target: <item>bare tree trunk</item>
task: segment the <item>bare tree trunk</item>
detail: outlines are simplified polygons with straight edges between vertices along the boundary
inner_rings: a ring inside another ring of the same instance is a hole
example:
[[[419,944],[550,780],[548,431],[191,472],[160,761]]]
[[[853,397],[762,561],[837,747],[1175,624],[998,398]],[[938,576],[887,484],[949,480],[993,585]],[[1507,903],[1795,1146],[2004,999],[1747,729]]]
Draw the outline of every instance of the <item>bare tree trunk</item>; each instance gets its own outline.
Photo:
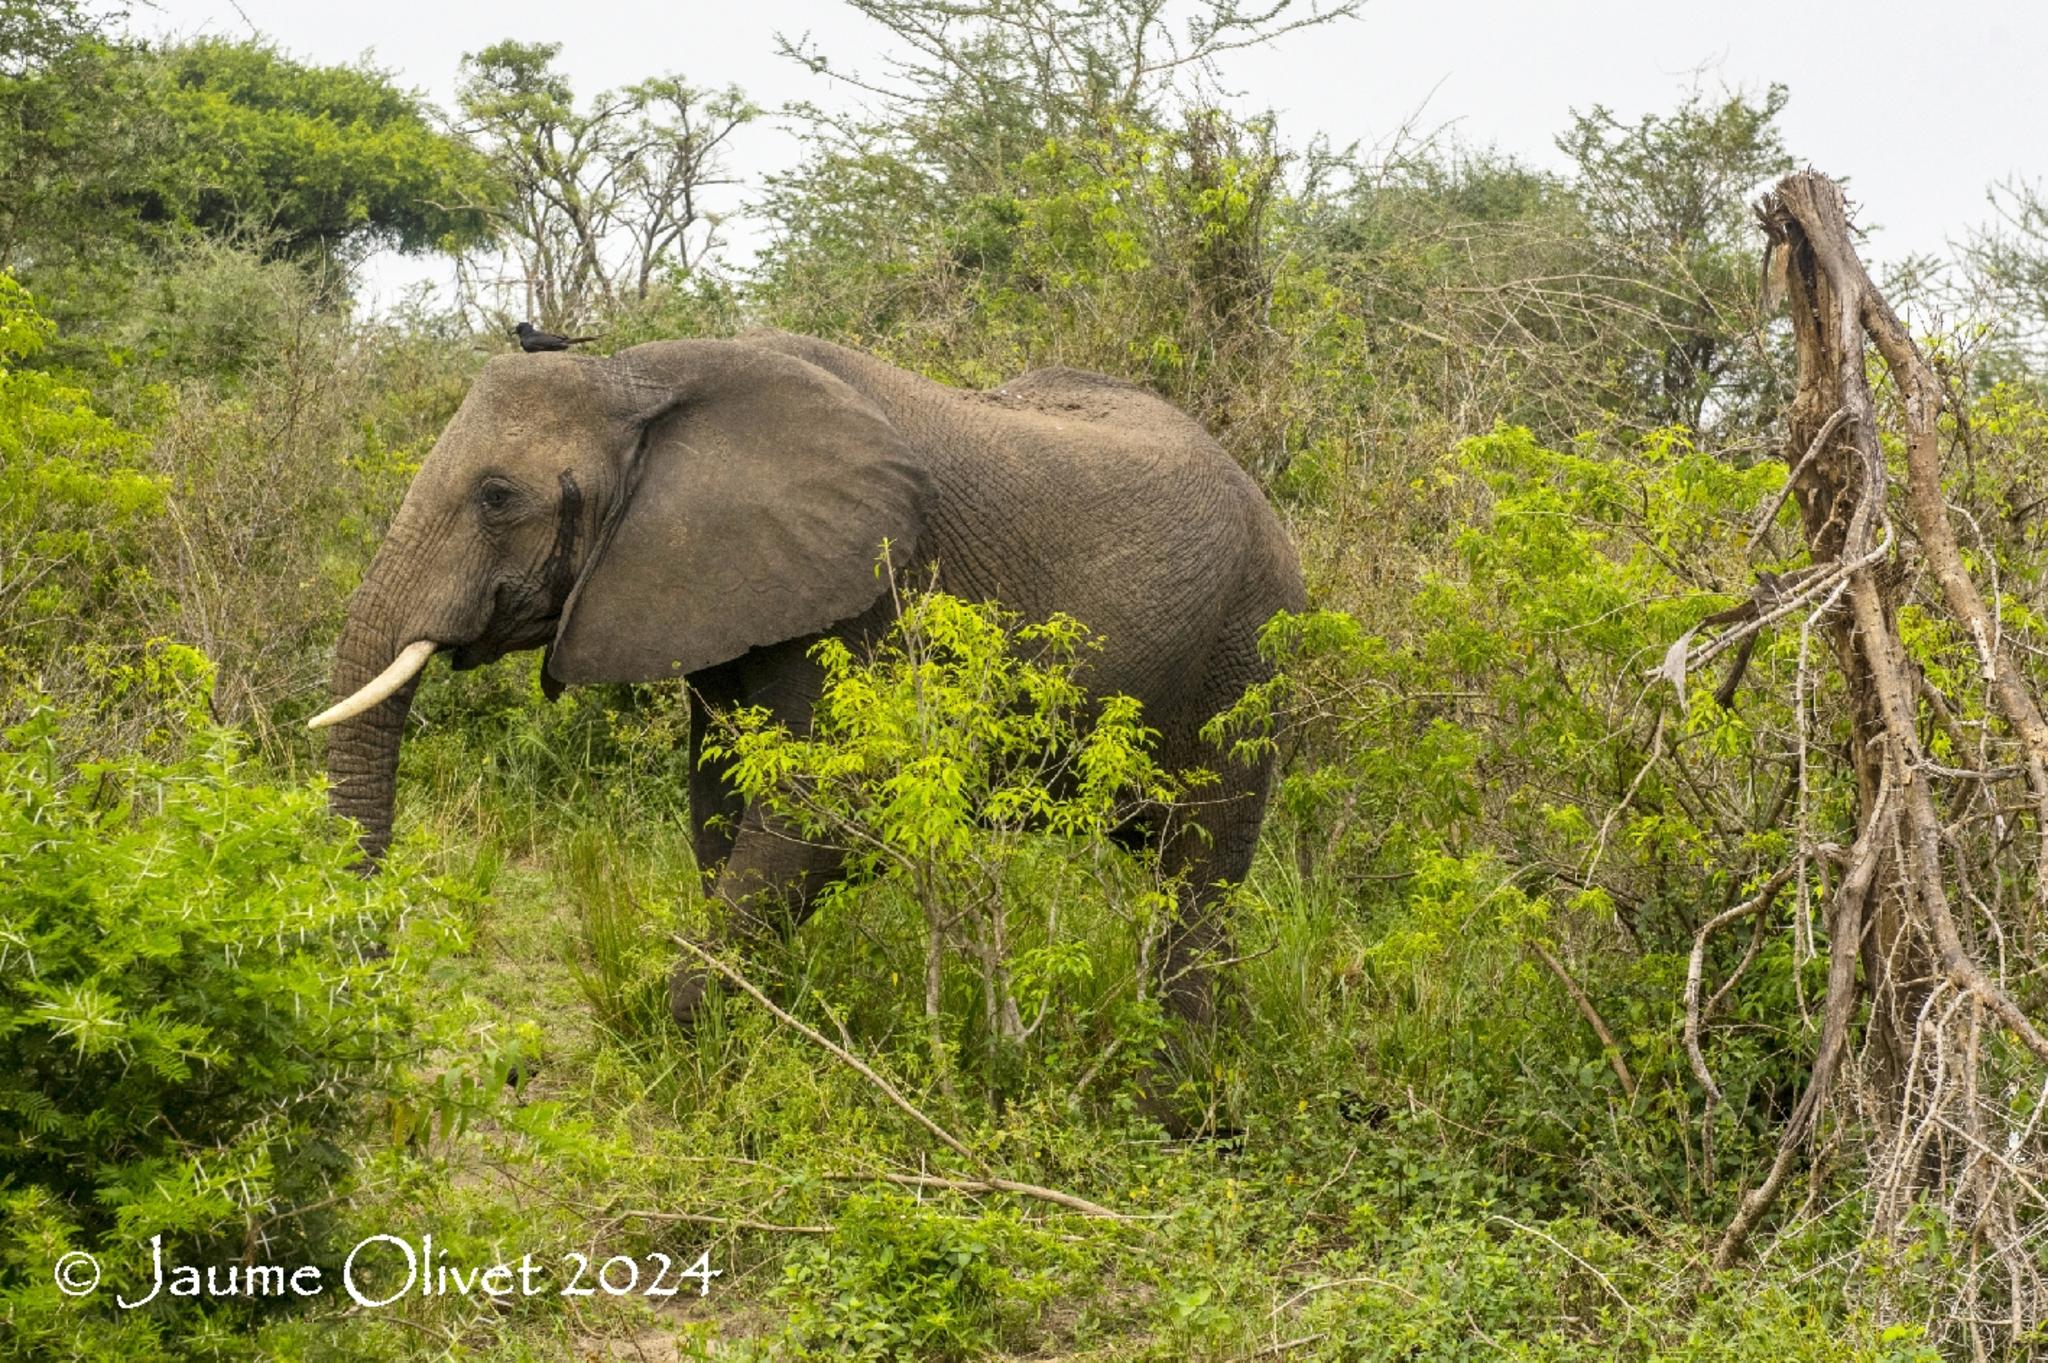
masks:
[[[1990,1240],[2040,1188],[2018,1170],[2038,1157],[2036,1124],[2014,1125],[2014,1109],[1986,1098],[1979,1074],[1987,1020],[2003,1028],[2008,1055],[2048,1061],[2048,1040],[1969,950],[1955,915],[1962,845],[1936,791],[1944,769],[1931,761],[1920,739],[1920,702],[1927,692],[1897,621],[1908,577],[1888,514],[1887,464],[1865,362],[1866,340],[1877,344],[1904,404],[1909,528],[1939,589],[1939,599],[1917,602],[1973,642],[1990,706],[2010,730],[1997,740],[2017,750],[2006,777],[2023,776],[2037,828],[2026,853],[2037,914],[2048,895],[2048,733],[2030,682],[2020,672],[1959,552],[1941,486],[1939,427],[1942,386],[1857,259],[1838,187],[1823,175],[1789,175],[1759,206],[1759,217],[1783,271],[1797,349],[1798,377],[1784,452],[1813,565],[1804,581],[1839,585],[1818,610],[1847,690],[1851,727],[1848,755],[1857,783],[1857,836],[1829,910],[1830,968],[1819,1043],[1810,1077],[1765,1178],[1744,1197],[1714,1256],[1717,1266],[1730,1264],[1774,1201],[1796,1156],[1812,1138],[1849,1065],[1859,1005],[1869,1004],[1862,1031],[1869,1064],[1860,1089],[1871,1133],[1874,1234],[1890,1237],[1916,1195],[1935,1190],[1959,1228]],[[2044,1317],[2040,1279],[2023,1238],[2010,1236],[1996,1248],[2012,1269],[2004,1313],[2016,1338]],[[1972,1330],[1982,1314],[1974,1300],[1955,1309]],[[1760,596],[1751,628],[1762,627],[1772,602]],[[1994,1118],[2005,1119],[1997,1142],[1983,1139]],[[1988,783],[1996,772],[1947,772]]]

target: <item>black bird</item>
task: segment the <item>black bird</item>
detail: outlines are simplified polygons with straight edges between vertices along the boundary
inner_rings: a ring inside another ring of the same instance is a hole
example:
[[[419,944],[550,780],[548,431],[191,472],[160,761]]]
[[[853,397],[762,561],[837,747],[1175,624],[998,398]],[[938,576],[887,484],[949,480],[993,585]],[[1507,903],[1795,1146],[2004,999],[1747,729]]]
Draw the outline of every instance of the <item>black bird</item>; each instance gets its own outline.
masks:
[[[598,340],[597,336],[566,337],[537,329],[529,322],[522,321],[512,331],[524,353],[557,352],[567,350],[572,346]]]

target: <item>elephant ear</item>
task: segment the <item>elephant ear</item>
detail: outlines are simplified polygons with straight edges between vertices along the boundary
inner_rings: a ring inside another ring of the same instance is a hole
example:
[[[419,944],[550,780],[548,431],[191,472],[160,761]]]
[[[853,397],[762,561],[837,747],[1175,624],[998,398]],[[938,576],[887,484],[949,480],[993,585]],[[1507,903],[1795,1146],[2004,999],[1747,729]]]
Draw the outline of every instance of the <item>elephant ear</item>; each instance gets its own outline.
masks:
[[[555,683],[636,682],[683,676],[737,657],[751,648],[818,633],[869,608],[885,588],[876,567],[885,540],[893,563],[907,565],[917,552],[927,480],[923,466],[879,408],[840,379],[799,359],[737,342],[664,342],[624,352],[620,390],[635,396],[639,437],[615,508],[566,604],[544,671]]]

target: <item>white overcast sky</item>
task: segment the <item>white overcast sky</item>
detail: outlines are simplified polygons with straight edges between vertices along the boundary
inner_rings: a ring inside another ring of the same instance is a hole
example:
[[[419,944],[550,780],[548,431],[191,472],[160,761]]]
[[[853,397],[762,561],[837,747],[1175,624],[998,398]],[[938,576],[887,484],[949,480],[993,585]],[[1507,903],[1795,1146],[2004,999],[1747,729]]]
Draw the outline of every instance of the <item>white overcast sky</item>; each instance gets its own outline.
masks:
[[[1937,251],[1993,216],[1985,192],[1996,180],[2048,178],[2048,3],[2043,0],[1687,0],[1371,0],[1358,20],[1287,37],[1270,48],[1233,54],[1222,74],[1242,107],[1277,111],[1283,136],[1297,146],[1319,132],[1337,144],[1382,145],[1406,125],[1449,132],[1547,166],[1561,161],[1551,142],[1572,109],[1604,104],[1626,119],[1670,109],[1690,85],[1759,91],[1775,80],[1792,91],[1781,125],[1795,157],[1849,182],[1876,258]],[[858,95],[775,56],[774,34],[810,34],[841,69],[874,70],[883,34],[849,8],[829,0],[223,0],[135,0],[133,27],[151,33],[247,35],[253,26],[297,58],[330,63],[365,56],[446,105],[461,55],[502,38],[557,42],[580,97],[652,74],[679,73],[697,85],[737,83],[764,107],[795,99],[844,106]],[[762,127],[737,149],[734,168],[750,179],[790,163],[795,145],[786,134]],[[370,291],[387,295],[427,267],[386,261],[373,267]]]

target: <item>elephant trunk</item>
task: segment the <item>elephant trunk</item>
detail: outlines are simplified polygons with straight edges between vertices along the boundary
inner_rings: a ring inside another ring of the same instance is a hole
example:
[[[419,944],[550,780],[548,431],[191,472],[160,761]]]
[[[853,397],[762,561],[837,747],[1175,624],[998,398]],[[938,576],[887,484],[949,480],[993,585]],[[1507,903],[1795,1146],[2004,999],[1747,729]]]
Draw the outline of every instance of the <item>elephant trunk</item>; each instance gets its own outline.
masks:
[[[360,845],[365,870],[375,869],[388,846],[392,831],[397,763],[403,728],[426,655],[420,651],[410,673],[389,686],[394,663],[419,636],[408,636],[390,602],[405,599],[403,592],[394,596],[375,566],[350,605],[347,621],[337,646],[331,694],[342,703],[384,678],[388,693],[366,707],[333,720],[326,765],[332,810],[361,824]]]

